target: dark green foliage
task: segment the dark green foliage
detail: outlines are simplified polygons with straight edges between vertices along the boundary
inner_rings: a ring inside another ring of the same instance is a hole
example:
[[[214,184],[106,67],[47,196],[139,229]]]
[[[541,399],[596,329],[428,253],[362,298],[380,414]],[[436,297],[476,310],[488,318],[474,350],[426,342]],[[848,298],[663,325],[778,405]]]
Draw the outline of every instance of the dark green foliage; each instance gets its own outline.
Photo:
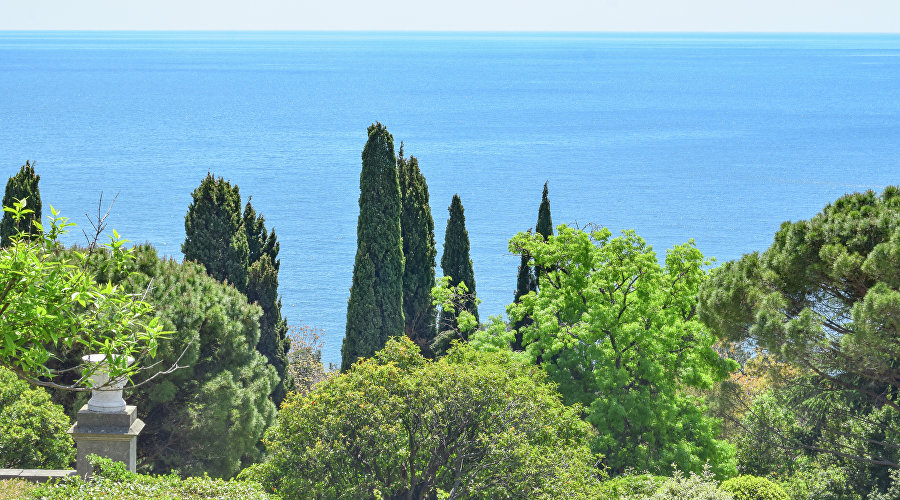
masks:
[[[463,281],[468,289],[468,297],[460,304],[460,308],[474,315],[476,322],[480,322],[476,302],[476,288],[473,265],[470,255],[470,244],[465,222],[464,208],[458,195],[454,195],[451,204],[448,209],[450,214],[446,229],[443,254],[441,260],[443,275],[451,278],[450,285],[456,286]],[[450,331],[458,329],[456,317],[459,311],[454,314],[443,310],[440,317],[439,328],[440,332]]]
[[[523,250],[518,272],[517,286],[513,302],[519,302],[520,298],[530,292],[538,292],[540,268],[532,269],[529,263],[531,257]],[[546,240],[553,234],[553,227],[548,194],[548,182],[545,182],[543,189],[536,228],[536,232]],[[518,330],[531,324],[532,320],[528,315],[513,323],[513,328],[517,331],[516,338],[512,347],[517,350],[522,349],[522,338]]]
[[[31,492],[32,497],[44,500],[195,500],[208,499],[231,500],[262,500],[275,498],[263,492],[257,483],[238,481],[226,481],[204,477],[193,477],[182,479],[175,474],[154,476],[130,473],[124,463],[89,455],[94,472],[90,479],[84,480],[78,477],[71,477],[59,483],[48,483]]]
[[[280,246],[273,228],[267,235],[264,216],[256,214],[248,198],[242,218],[248,244],[250,266],[247,273],[247,282],[245,293],[250,303],[257,303],[264,310],[260,320],[260,341],[257,348],[275,368],[281,380],[272,395],[275,404],[280,405],[287,392],[294,389],[294,379],[287,372],[287,354],[291,344],[287,336],[287,321],[281,316],[281,300],[278,294],[278,273],[280,266],[278,255]]]
[[[43,388],[34,387],[17,378],[15,374],[6,368],[0,367],[0,468],[18,468],[31,469],[42,468],[53,469],[68,468],[75,457],[74,443],[67,433],[70,423],[61,406],[52,403],[48,394]]]
[[[543,236],[545,240],[553,234],[553,226],[548,195],[548,182],[545,182],[542,194],[542,199],[539,210],[538,220],[535,229],[537,234],[539,234]]]
[[[252,195],[246,203],[242,217],[243,224],[245,231],[248,244],[248,261],[252,264],[258,261],[263,255],[267,255],[274,266],[276,273],[280,267],[280,261],[278,257],[280,246],[273,228],[267,235],[266,230],[265,219],[261,214],[257,214],[251,203]]]
[[[186,260],[203,264],[208,274],[218,280],[230,283],[241,291],[245,290],[249,265],[249,249],[247,235],[242,226],[241,201],[238,185],[233,186],[222,178],[214,178],[209,172],[206,177],[192,194],[193,199],[185,218],[185,227],[186,239],[181,248]]]
[[[0,226],[0,247],[9,247],[11,237],[18,232],[29,233],[34,232],[33,221],[42,222],[42,203],[38,184],[41,177],[35,173],[33,164],[27,160],[16,175],[9,177],[2,202],[2,207],[12,207],[15,201],[26,200],[26,208],[34,211],[16,222],[10,213],[4,212]]]
[[[192,260],[204,265],[208,274],[220,281],[226,281],[245,294],[251,303],[258,303],[264,312],[260,320],[260,342],[257,348],[277,370],[280,380],[271,396],[278,406],[287,392],[293,387],[293,379],[287,373],[287,352],[290,344],[286,337],[287,325],[281,314],[281,303],[278,293],[279,245],[274,229],[267,233],[264,217],[256,213],[248,199],[242,214],[239,187],[221,178],[215,178],[209,173],[193,194],[193,200],[185,219],[186,240],[182,247],[186,260]]]
[[[420,172],[417,159],[411,156],[407,161],[403,154],[403,145],[401,144],[398,160],[398,166],[402,208],[401,213],[401,230],[403,245],[404,264],[403,285],[403,307],[406,335],[427,352],[428,348],[435,336],[436,310],[431,298],[431,290],[435,285],[436,251],[434,233],[434,224],[430,209],[428,189],[425,178]]]
[[[845,195],[810,220],[783,223],[766,252],[748,254],[715,270],[700,291],[699,317],[720,336],[733,341],[749,343],[767,351],[779,361],[794,366],[804,374],[776,398],[768,402],[769,420],[757,419],[747,440],[785,448],[794,456],[804,449],[809,458],[832,461],[848,472],[847,479],[857,484],[887,486],[889,467],[900,468],[900,402],[896,385],[900,377],[900,240],[900,188],[888,186],[880,196],[871,191]],[[768,425],[784,421],[801,424],[790,432],[766,432]],[[774,450],[758,446],[760,457],[774,456]]]
[[[785,491],[777,484],[765,478],[749,475],[742,475],[727,480],[721,483],[719,487],[721,490],[731,494],[735,500],[790,500]]]
[[[124,273],[109,274],[106,270],[106,252],[93,252],[91,265],[98,270],[97,281],[123,284],[127,289],[142,290],[153,280],[146,301],[153,304],[166,330],[174,332],[168,338],[160,341],[158,352],[159,367],[169,367],[185,351],[178,365],[184,367],[135,390],[126,396],[130,404],[136,404],[146,425],[139,439],[139,462],[146,471],[155,473],[208,474],[218,477],[231,477],[245,465],[261,458],[258,442],[275,417],[275,407],[268,397],[279,382],[277,374],[258,351],[260,309],[234,288],[226,286],[207,275],[201,266],[191,262],[177,263],[171,260],[160,260],[150,246],[142,246],[135,249],[136,258],[127,277]]]
[[[598,474],[587,445],[591,427],[579,419],[580,407],[566,407],[538,367],[514,360],[510,352],[481,353],[462,343],[436,362],[422,357],[419,347],[406,337],[393,338],[374,357],[353,365],[350,370],[318,384],[308,395],[290,394],[265,440],[270,459],[240,476],[257,480],[286,499],[330,498],[592,498]]]
[[[358,247],[354,264],[353,279],[348,302],[346,332],[342,347],[342,370],[346,370],[359,358],[369,357],[382,347],[390,336],[404,333],[403,300],[403,252],[400,223],[401,203],[397,166],[392,136],[382,124],[378,123],[368,127],[368,139],[362,153],[357,241]]]

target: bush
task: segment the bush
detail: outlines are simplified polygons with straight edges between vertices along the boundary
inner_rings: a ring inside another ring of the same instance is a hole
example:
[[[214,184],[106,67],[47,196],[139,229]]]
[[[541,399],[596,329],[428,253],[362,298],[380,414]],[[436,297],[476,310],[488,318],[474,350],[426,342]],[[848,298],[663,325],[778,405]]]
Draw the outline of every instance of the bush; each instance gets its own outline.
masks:
[[[777,484],[765,478],[751,475],[742,475],[725,481],[720,485],[720,489],[729,493],[733,496],[735,500],[790,500],[785,491]]]
[[[611,479],[602,483],[599,489],[600,494],[599,498],[605,500],[630,499],[635,498],[646,497],[653,494],[667,478],[648,474],[626,474]]]
[[[665,480],[653,495],[646,497],[647,500],[733,500],[732,496],[728,493],[719,489],[718,484],[711,471],[709,464],[706,464],[700,476],[691,472],[689,476],[685,476],[678,469],[674,470],[673,476]]]
[[[32,386],[16,377],[10,370],[0,367],[0,468],[44,468],[55,469],[68,467],[75,456],[74,444],[67,432],[70,423],[61,406],[52,403],[48,394],[44,389]]]
[[[406,337],[392,340],[371,359],[354,364],[349,371],[321,382],[307,395],[292,394],[284,403],[274,426],[267,434],[269,461],[245,471],[240,477],[256,479],[286,498],[307,498],[440,497],[450,491],[460,498],[537,498],[591,495],[597,483],[596,457],[589,452],[590,426],[579,419],[580,408],[565,406],[538,366],[513,362],[511,352],[481,353],[466,345],[456,346],[445,357],[435,362],[422,357],[418,346]]]
[[[95,469],[94,475],[87,481],[77,477],[69,478],[57,484],[50,484],[39,486],[31,492],[32,498],[44,500],[191,500],[199,499],[247,500],[263,500],[275,498],[263,492],[259,484],[242,481],[226,481],[219,479],[212,479],[206,476],[181,479],[174,474],[157,476],[135,474],[127,470],[125,464],[98,457],[92,455],[91,462]]]
[[[36,484],[21,480],[16,479],[12,480],[0,480],[0,500],[15,500],[25,498],[27,492],[36,487]]]

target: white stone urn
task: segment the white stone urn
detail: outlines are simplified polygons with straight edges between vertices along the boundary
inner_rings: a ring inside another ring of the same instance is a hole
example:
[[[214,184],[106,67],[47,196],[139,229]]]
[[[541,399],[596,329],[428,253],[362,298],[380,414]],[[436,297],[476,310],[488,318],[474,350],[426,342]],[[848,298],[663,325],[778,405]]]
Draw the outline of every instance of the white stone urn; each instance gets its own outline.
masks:
[[[92,390],[92,396],[88,402],[88,410],[93,412],[108,413],[126,412],[126,405],[123,395],[123,389],[127,380],[124,376],[110,382],[106,355],[102,354],[92,354],[81,357],[84,362],[97,365],[96,370],[89,378],[92,386],[101,388]],[[128,366],[134,362],[134,358],[128,356]]]

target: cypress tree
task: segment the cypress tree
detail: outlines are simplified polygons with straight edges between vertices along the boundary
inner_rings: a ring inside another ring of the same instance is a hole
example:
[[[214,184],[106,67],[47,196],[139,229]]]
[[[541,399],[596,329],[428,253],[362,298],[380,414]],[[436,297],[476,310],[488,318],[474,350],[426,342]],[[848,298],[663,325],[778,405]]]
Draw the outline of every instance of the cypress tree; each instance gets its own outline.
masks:
[[[342,347],[342,370],[347,370],[359,357],[369,357],[383,347],[389,337],[402,334],[404,330],[404,323],[402,303],[403,255],[400,224],[401,200],[398,178],[397,161],[394,151],[392,136],[382,124],[376,123],[368,127],[368,139],[362,153],[357,241],[358,248],[355,259],[352,284],[348,302],[346,332]]]
[[[464,282],[468,289],[469,296],[461,302],[461,307],[474,315],[476,320],[479,321],[477,307],[475,303],[476,289],[473,266],[470,256],[470,244],[465,224],[464,209],[459,196],[455,194],[448,209],[450,214],[447,224],[441,266],[444,276],[449,276],[451,286],[457,286],[460,282]],[[456,318],[452,313],[441,312],[440,327],[442,331],[456,329],[457,325]]]
[[[246,292],[247,272],[249,265],[249,248],[246,234],[242,222],[240,193],[238,186],[234,186],[220,177],[216,179],[209,172],[206,177],[192,194],[193,199],[185,218],[186,239],[182,246],[185,260],[199,262],[205,266],[207,274],[220,281],[226,281],[242,292]]]
[[[25,200],[27,209],[33,210],[32,214],[28,214],[17,224],[10,213],[4,212],[0,226],[0,247],[6,247],[10,245],[12,236],[19,232],[28,233],[33,232],[33,221],[41,222],[42,214],[42,204],[38,184],[41,177],[35,173],[34,166],[30,161],[26,161],[17,174],[8,179],[2,203],[4,207],[12,207],[15,201]]]
[[[426,181],[420,170],[416,157],[404,158],[402,142],[398,159],[399,180],[401,195],[401,230],[404,260],[403,289],[403,307],[406,335],[427,352],[428,348],[435,336],[436,309],[432,302],[431,290],[435,285],[436,248],[434,234],[434,224],[429,204],[429,195]]]
[[[259,320],[260,336],[256,348],[276,370],[279,380],[271,395],[276,405],[280,405],[287,392],[293,388],[292,379],[287,372],[287,354],[289,347],[286,321],[281,315],[281,303],[278,293],[279,246],[274,230],[267,234],[264,216],[256,214],[249,199],[241,214],[241,200],[238,186],[233,186],[222,178],[215,178],[209,173],[193,194],[193,200],[185,219],[186,240],[182,247],[186,260],[199,262],[205,266],[208,275],[220,281],[226,281],[242,292],[250,303],[257,303],[264,312]]]
[[[289,375],[287,356],[290,349],[290,341],[287,337],[288,328],[286,319],[281,316],[281,300],[278,294],[280,260],[278,256],[280,248],[274,229],[267,233],[264,217],[256,213],[251,203],[252,197],[248,197],[242,218],[248,245],[250,266],[247,272],[247,284],[245,293],[250,303],[257,303],[263,311],[260,321],[260,338],[257,349],[277,371],[280,381],[271,395],[276,405],[280,405],[287,393],[294,389],[294,379]]]
[[[532,291],[537,292],[539,278],[542,271],[539,267],[532,270],[528,263],[532,257],[523,251],[518,276],[517,287],[514,299],[517,303],[521,297]],[[540,205],[536,229],[537,234],[541,234],[546,241],[553,233],[553,227],[548,194],[548,180],[544,185],[542,195],[542,200]],[[513,328],[518,331],[521,328],[529,325],[533,322],[530,317],[526,316],[514,323]],[[522,348],[522,337],[518,332],[512,347],[517,350]]]

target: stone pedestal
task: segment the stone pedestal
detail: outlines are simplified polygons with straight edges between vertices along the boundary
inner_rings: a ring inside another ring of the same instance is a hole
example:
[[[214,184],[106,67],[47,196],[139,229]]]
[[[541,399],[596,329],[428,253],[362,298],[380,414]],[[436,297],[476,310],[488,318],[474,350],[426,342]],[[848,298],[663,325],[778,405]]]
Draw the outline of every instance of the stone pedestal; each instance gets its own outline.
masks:
[[[117,461],[125,463],[130,471],[135,472],[137,438],[144,426],[144,422],[137,418],[136,406],[126,406],[124,410],[112,412],[99,412],[88,409],[88,405],[84,405],[78,413],[76,422],[68,431],[75,441],[77,446],[77,471],[79,476],[86,479],[91,473],[91,467],[87,459],[88,454],[94,454]]]

